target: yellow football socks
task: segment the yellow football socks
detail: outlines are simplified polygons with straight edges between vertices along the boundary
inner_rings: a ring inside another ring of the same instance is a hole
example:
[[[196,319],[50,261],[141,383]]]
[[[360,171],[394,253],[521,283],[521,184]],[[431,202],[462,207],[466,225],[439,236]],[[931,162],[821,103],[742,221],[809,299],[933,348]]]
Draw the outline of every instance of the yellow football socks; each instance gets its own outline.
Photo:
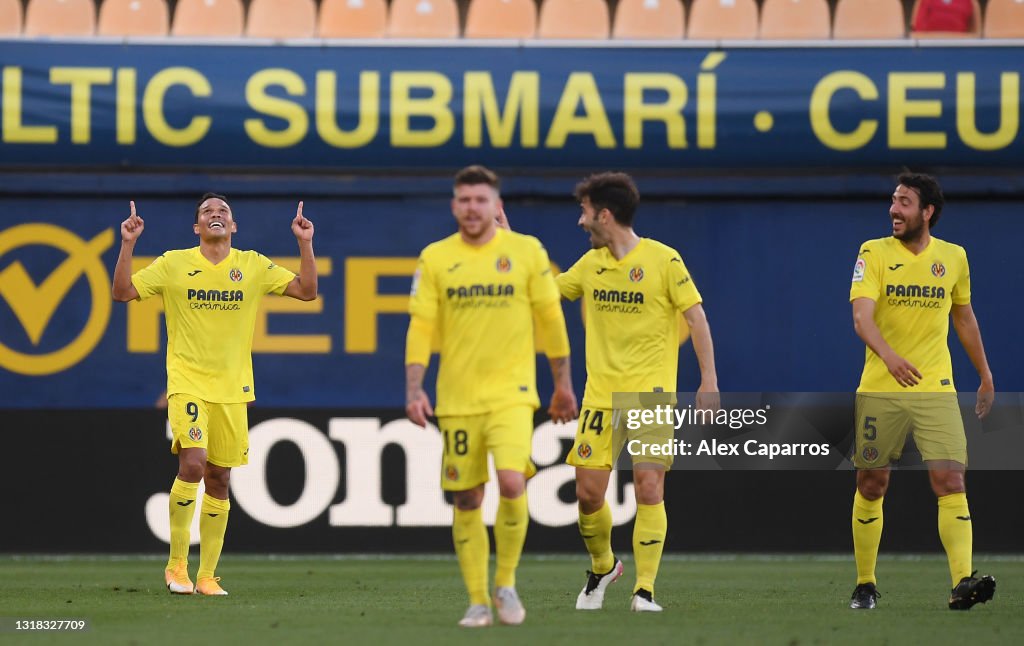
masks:
[[[585,514],[580,510],[578,525],[580,533],[584,541],[592,560],[592,571],[599,574],[608,573],[614,565],[614,558],[611,546],[612,517],[609,505],[605,502],[599,510],[591,514]]]
[[[855,558],[857,569],[857,584],[868,583],[876,583],[875,571],[879,546],[883,527],[883,503],[884,497],[876,500],[869,500],[862,496],[858,489],[855,494],[852,517],[852,530]]]
[[[472,605],[490,605],[490,598],[487,587],[488,577],[488,564],[490,547],[487,530],[483,522],[481,509],[463,510],[456,508],[454,512],[453,537],[456,553],[465,585]]]
[[[523,550],[529,519],[527,497],[525,493],[515,498],[500,497],[494,528],[496,563],[495,587],[514,587],[516,570]]]
[[[229,500],[222,500],[214,498],[208,494],[204,494],[200,520],[200,564],[197,579],[213,577],[222,551],[230,506]]]
[[[972,576],[972,547],[973,539],[971,519],[966,494],[961,492],[938,497],[938,527],[940,538],[947,555],[953,587],[957,585],[962,578]]]
[[[187,563],[190,541],[190,532],[196,506],[198,483],[191,483],[175,478],[174,482],[170,491],[169,504],[170,538],[170,555],[166,569],[173,569],[181,563]]]
[[[655,505],[646,505],[638,503],[633,535],[633,545],[636,573],[636,583],[633,592],[644,589],[653,594],[655,581],[659,567],[667,531],[667,518],[663,501]]]

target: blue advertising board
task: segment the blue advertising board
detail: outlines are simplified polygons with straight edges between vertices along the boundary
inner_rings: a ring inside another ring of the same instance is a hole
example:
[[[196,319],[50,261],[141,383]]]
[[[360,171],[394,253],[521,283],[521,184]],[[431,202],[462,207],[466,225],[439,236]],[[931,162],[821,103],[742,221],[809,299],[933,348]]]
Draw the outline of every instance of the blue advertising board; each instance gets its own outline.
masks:
[[[714,337],[720,387],[725,391],[787,391],[850,392],[858,385],[865,349],[853,330],[848,294],[853,266],[861,241],[891,234],[886,194],[874,200],[652,201],[641,203],[636,230],[679,249],[703,296]],[[289,225],[298,199],[305,199],[305,214],[315,223],[320,295],[314,303],[267,296],[255,332],[254,357],[257,403],[277,407],[402,407],[407,297],[417,255],[424,246],[455,231],[447,197],[335,198],[296,195],[294,199],[241,196],[230,199],[238,222],[235,247],[259,250],[284,266],[296,265],[298,253]],[[119,246],[118,224],[128,213],[128,195],[105,198],[6,197],[0,228],[0,408],[91,408],[152,406],[164,389],[164,330],[159,299],[127,304],[111,303],[109,285]],[[1023,276],[1018,261],[1017,208],[1011,201],[951,201],[934,235],[965,246],[971,264],[972,298],[999,391],[1024,391],[1024,352],[1018,338],[1024,311],[1016,286]],[[587,236],[577,228],[578,208],[568,197],[561,201],[505,203],[515,229],[540,237],[557,267],[566,269],[589,248]],[[136,201],[147,226],[135,250],[138,267],[168,249],[195,246],[192,228],[195,194],[178,198],[142,195]],[[577,389],[584,384],[583,324],[578,303],[565,303]],[[962,392],[977,389],[977,376],[951,330],[955,383]],[[694,390],[698,384],[694,355],[688,343],[681,348],[680,391]],[[551,392],[545,359],[538,357],[542,399]]]
[[[1019,46],[830,48],[558,47],[490,47],[244,46],[0,41],[3,119],[0,125],[0,168],[68,167],[165,169],[342,170],[461,167],[467,157],[504,168],[581,168],[599,166],[640,169],[817,168],[869,168],[882,166],[1021,167],[1023,160],[1020,131],[1022,50]]]

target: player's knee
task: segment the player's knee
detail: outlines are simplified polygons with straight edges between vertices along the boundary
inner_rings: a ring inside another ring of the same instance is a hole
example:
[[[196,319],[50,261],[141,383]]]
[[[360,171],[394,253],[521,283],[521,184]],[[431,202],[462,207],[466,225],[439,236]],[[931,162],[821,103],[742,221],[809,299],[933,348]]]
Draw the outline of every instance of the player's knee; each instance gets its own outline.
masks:
[[[605,492],[599,488],[580,481],[578,480],[576,484],[576,495],[580,505],[584,509],[585,513],[592,513],[601,507],[604,501],[605,496]]]
[[[186,482],[198,482],[204,477],[205,467],[204,461],[200,460],[192,460],[185,458],[180,460],[179,467],[178,478]]]
[[[870,501],[881,499],[885,494],[887,489],[887,481],[880,479],[865,479],[858,482],[857,488],[862,497]]]
[[[455,507],[463,511],[470,511],[480,507],[483,500],[483,486],[468,490],[455,492],[453,496]]]
[[[965,492],[965,485],[963,473],[952,471],[937,475],[933,475],[931,481],[933,491],[937,497],[940,497],[957,493],[961,493]]]
[[[656,505],[662,502],[663,498],[663,489],[658,482],[634,482],[636,500],[639,504],[650,505]]]
[[[230,476],[230,469],[220,467],[216,467],[212,465],[207,465],[203,477],[206,489],[209,494],[214,497],[225,499],[227,498]]]
[[[499,492],[501,497],[509,499],[514,499],[522,496],[525,492],[525,481],[521,479],[517,481],[513,479],[512,480],[499,482]]]

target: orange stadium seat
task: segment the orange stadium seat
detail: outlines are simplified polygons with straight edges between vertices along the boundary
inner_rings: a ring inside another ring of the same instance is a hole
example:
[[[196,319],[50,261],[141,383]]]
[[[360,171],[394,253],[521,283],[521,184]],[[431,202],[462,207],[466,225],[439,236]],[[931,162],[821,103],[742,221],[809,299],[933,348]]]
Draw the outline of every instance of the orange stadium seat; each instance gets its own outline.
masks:
[[[760,39],[789,40],[801,40],[828,39],[831,35],[831,19],[829,6],[827,0],[764,0],[761,14]]]
[[[457,38],[459,34],[459,18],[455,0],[394,0],[391,7],[388,35],[395,38]]]
[[[906,20],[902,0],[838,0],[834,21],[833,38],[838,39],[860,40],[865,39],[901,39],[906,37]]]
[[[0,36],[16,36],[21,34],[22,28],[22,11],[21,0],[0,0]]]
[[[387,7],[386,0],[323,0],[320,9],[318,23],[318,35],[323,38],[379,38],[384,36],[387,28]]]
[[[167,36],[169,29],[169,10],[166,0],[103,0],[99,13],[97,33],[103,36]]]
[[[172,28],[172,35],[183,37],[241,37],[244,26],[244,8],[241,0],[177,0]]]
[[[610,19],[608,6],[605,0],[544,0],[540,11],[538,37],[544,39],[608,39],[610,31]]]
[[[741,40],[752,40],[757,38],[758,30],[758,7],[754,0],[693,0],[690,10],[688,38],[700,40],[734,39]]]
[[[612,37],[618,39],[683,39],[685,32],[685,13],[681,0],[619,0],[616,9]]]
[[[464,36],[468,38],[510,38],[525,39],[534,37],[537,29],[537,9],[534,0],[471,0],[469,7]]]
[[[989,38],[1024,38],[1024,0],[989,0],[986,9],[984,24],[984,37]]]
[[[252,0],[249,6],[246,28],[246,36],[256,38],[313,38],[316,32],[317,8],[315,0]]]
[[[96,8],[93,0],[29,0],[26,10],[24,32],[25,36],[91,36],[95,34],[96,20]]]

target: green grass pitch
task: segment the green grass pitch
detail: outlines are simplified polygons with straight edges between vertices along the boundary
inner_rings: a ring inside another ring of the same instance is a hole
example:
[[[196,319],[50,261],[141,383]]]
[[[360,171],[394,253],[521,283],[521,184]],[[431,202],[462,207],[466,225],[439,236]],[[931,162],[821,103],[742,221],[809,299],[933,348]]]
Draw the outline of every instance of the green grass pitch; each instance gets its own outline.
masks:
[[[882,597],[875,611],[853,611],[846,608],[855,575],[851,556],[667,556],[660,569],[656,598],[666,607],[661,616],[628,612],[633,573],[632,562],[626,562],[626,576],[609,589],[603,612],[575,612],[574,599],[583,583],[587,560],[581,556],[524,556],[517,583],[528,612],[524,626],[469,630],[456,627],[467,602],[453,557],[257,557],[226,554],[218,571],[230,597],[171,596],[163,586],[162,559],[131,557],[0,557],[4,583],[0,588],[1,643],[146,644],[347,644],[574,644],[622,643],[659,644],[954,644],[1024,644],[1024,557],[976,557],[975,566],[997,578],[996,599],[967,612],[947,611],[948,571],[940,555],[881,558],[878,570]],[[87,633],[17,633],[11,630],[14,619],[88,619]]]

